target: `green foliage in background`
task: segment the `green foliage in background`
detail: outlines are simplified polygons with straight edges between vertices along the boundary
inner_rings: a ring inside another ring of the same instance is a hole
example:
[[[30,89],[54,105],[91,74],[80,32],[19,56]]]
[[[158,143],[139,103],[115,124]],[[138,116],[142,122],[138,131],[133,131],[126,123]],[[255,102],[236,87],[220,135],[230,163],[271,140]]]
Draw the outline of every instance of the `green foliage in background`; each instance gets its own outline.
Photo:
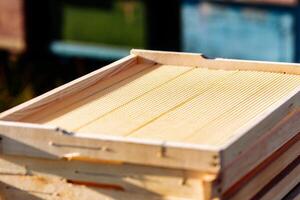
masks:
[[[85,42],[128,47],[141,48],[145,47],[145,15],[143,2],[118,0],[119,1],[113,1],[111,7],[96,8],[76,6],[67,4],[64,5],[63,27],[63,40],[68,41],[72,41]]]

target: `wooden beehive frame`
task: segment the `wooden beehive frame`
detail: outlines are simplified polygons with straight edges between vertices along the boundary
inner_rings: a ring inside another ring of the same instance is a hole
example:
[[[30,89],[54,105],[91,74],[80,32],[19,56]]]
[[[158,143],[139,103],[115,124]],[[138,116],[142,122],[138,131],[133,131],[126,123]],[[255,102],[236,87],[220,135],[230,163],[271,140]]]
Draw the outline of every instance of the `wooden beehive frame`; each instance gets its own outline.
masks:
[[[299,134],[292,139],[275,152],[274,152],[272,156],[256,167],[255,170],[248,174],[242,181],[235,185],[237,187],[232,190],[227,191],[223,196],[226,198],[229,198],[233,200],[241,199],[246,196],[252,197],[257,194],[264,190],[264,187],[270,183],[276,176],[284,171],[292,163],[299,162],[299,154],[300,136]],[[294,181],[292,181],[292,184],[288,185],[288,191],[295,187],[295,183],[300,181],[300,176],[294,176]],[[276,180],[275,184],[278,182]]]
[[[229,142],[219,148],[207,145],[178,143],[165,141],[154,141],[103,135],[92,135],[73,132],[57,127],[18,122],[22,117],[36,113],[43,109],[52,105],[85,89],[97,82],[125,70],[138,63],[157,63],[171,65],[178,65],[228,70],[245,70],[295,74],[300,75],[299,65],[278,63],[219,59],[208,59],[200,54],[180,53],[138,50],[132,50],[131,55],[114,63],[64,85],[34,99],[0,114],[0,132],[2,137],[1,144],[1,154],[18,155],[51,159],[59,159],[64,158],[72,160],[97,161],[121,162],[142,165],[197,171],[201,174],[207,174],[215,176],[211,181],[218,186],[206,196],[218,196],[225,191],[230,190],[235,183],[240,180],[250,171],[269,157],[278,149],[294,137],[300,132],[299,118],[300,88],[295,90],[283,99],[242,127]],[[257,148],[262,145],[266,145],[264,149]]]

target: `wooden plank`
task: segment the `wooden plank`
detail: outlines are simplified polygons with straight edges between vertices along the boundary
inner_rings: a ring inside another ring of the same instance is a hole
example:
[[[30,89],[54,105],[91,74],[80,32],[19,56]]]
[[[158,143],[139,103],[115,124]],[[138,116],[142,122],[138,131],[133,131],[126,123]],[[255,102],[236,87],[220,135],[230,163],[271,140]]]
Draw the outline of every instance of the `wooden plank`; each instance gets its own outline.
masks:
[[[161,141],[147,141],[120,137],[116,137],[100,135],[92,135],[90,136],[86,134],[82,135],[74,133],[67,133],[58,128],[38,125],[33,125],[24,123],[10,122],[6,122],[0,121],[1,145],[1,153],[11,155],[20,155],[52,159],[81,157],[86,158],[130,163],[173,168],[187,169],[213,173],[218,173],[220,167],[218,149],[209,146],[193,145],[185,145]]]
[[[136,56],[132,55],[124,58],[104,67],[97,70],[88,74],[68,83],[50,91],[44,94],[13,108],[2,113],[0,113],[0,119],[10,121],[17,121],[25,117],[41,111],[43,108],[51,106],[55,104],[59,101],[61,101],[68,97],[88,88],[100,81],[106,78],[108,78],[123,71],[136,64],[137,62]]]
[[[147,65],[148,69],[130,78],[123,82],[120,82],[112,86],[98,92],[91,92],[92,95],[73,105],[69,108],[60,110],[54,117],[52,115],[50,118],[42,119],[42,123],[55,125],[63,127],[69,130],[82,132],[81,129],[91,124],[96,123],[100,118],[104,118],[111,113],[113,113],[125,106],[130,104],[138,99],[143,98],[159,88],[175,79],[190,70],[188,67],[174,67],[155,65],[152,67]],[[89,129],[87,132],[96,134],[100,131],[105,133],[105,129],[99,128],[95,130]],[[111,124],[116,128],[119,126],[116,119]],[[117,131],[112,131],[108,134],[117,134]],[[121,120],[125,122],[128,117]],[[100,88],[103,84],[99,83]],[[127,115],[131,115],[128,112]]]
[[[241,86],[244,81],[240,81],[239,84],[234,87],[236,89],[233,93],[235,94],[237,90],[239,95],[234,99],[230,102],[238,102],[233,106],[229,109],[224,112],[220,115],[216,117],[209,123],[197,130],[196,134],[194,134],[184,140],[192,143],[203,140],[209,136],[208,143],[206,144],[223,145],[225,144],[234,137],[238,129],[248,123],[254,118],[262,113],[275,103],[279,101],[287,95],[296,88],[299,88],[299,79],[293,79],[296,77],[291,78],[281,74],[282,75],[277,77],[268,83],[265,79],[265,82],[258,84],[255,89],[249,89],[250,91],[245,92]],[[221,100],[219,105],[226,107],[225,104]],[[197,132],[203,133],[198,135]],[[257,79],[256,81],[258,82],[261,80]],[[251,85],[257,85],[253,83],[252,83]],[[227,100],[225,97],[223,100]]]
[[[300,85],[300,77],[293,75],[259,72],[211,70],[200,68],[183,67],[177,66],[155,65],[142,71],[142,74],[134,75],[127,79],[103,90],[97,91],[97,87],[102,88],[103,84],[99,82],[93,91],[88,88],[90,96],[79,95],[78,101],[73,104],[69,104],[67,99],[60,102],[61,108],[52,115],[47,111],[48,115],[39,119],[42,111],[34,115],[37,119],[29,122],[48,124],[59,126],[68,130],[86,133],[116,135],[123,135],[129,137],[134,137],[191,143],[207,144],[216,146],[226,142],[238,128],[279,100]],[[145,66],[133,66],[129,69],[135,69]],[[54,110],[52,106],[49,110]],[[222,135],[219,134],[222,129]]]
[[[21,52],[25,50],[26,43],[25,40],[25,29],[24,25],[25,21],[24,4],[23,0],[0,0],[0,48],[3,49],[15,52]]]
[[[156,194],[152,194],[145,195],[122,191],[114,188],[109,188],[109,185],[93,185],[87,186],[77,183],[69,183],[63,180],[57,178],[43,177],[39,176],[21,175],[0,175],[0,200],[10,200],[14,199],[23,200],[71,200],[103,200],[101,199],[110,200],[134,200],[138,199],[153,200],[193,200],[189,198],[180,198],[169,196],[161,196]],[[197,200],[202,200],[201,197]]]
[[[66,118],[66,123],[62,125],[65,129],[70,127],[66,124],[68,119],[65,115],[69,112],[73,113],[73,119],[83,119],[82,115],[74,115],[74,111],[71,111],[81,107],[86,108],[93,106],[93,111],[94,111],[95,107],[94,103],[99,103],[95,100],[101,95],[106,96],[111,92],[118,89],[123,84],[125,85],[133,79],[137,78],[147,73],[151,73],[158,66],[154,66],[151,64],[139,64],[128,67],[126,70],[123,70],[111,77],[101,80],[87,88],[71,95],[65,98],[61,99],[50,105],[45,105],[40,111],[24,117],[18,121],[34,123],[46,123],[57,122],[61,118]],[[84,113],[86,118],[89,118],[96,113],[95,112],[90,111],[90,113]],[[110,102],[101,102],[107,105]],[[72,121],[73,125],[78,125]],[[51,105],[51,109],[47,108]],[[56,125],[58,126],[61,124],[57,123]]]
[[[117,188],[121,188],[125,191],[131,193],[150,195],[171,196],[183,198],[191,198],[196,199],[203,194],[202,182],[204,181],[208,186],[207,191],[211,190],[211,184],[215,179],[215,175],[203,174],[197,172],[193,172],[164,168],[157,168],[138,165],[123,164],[80,161],[52,160],[15,156],[0,156],[0,174],[21,175],[26,175],[47,177],[64,179],[70,182],[76,182],[87,183],[97,185],[113,185]],[[210,176],[210,180],[208,180],[208,176]]]
[[[227,144],[222,147],[222,165],[223,177],[222,188],[225,192],[228,188],[254,168],[298,133],[300,132],[300,125],[299,121],[300,113],[299,105],[300,99],[300,94],[297,89],[292,93],[285,97],[280,101],[274,104],[247,124],[239,129],[235,135]],[[264,149],[259,147],[264,146]]]
[[[264,200],[270,200],[268,199],[276,200],[280,200],[291,190],[298,184],[300,183],[300,156],[298,156],[298,159],[297,159],[294,167],[293,167],[292,171],[288,172],[287,173],[278,183],[276,180],[276,184],[269,190],[264,195],[261,199]]]
[[[293,138],[291,142],[292,146],[289,146],[289,144],[279,152],[276,155],[272,156],[274,160],[269,163],[258,166],[261,169],[257,169],[258,173],[254,174],[254,177],[249,174],[249,178],[242,183],[238,183],[240,187],[236,189],[236,193],[234,193],[232,197],[227,194],[224,195],[224,199],[228,199],[230,197],[231,200],[246,199],[250,199],[257,193],[266,185],[277,175],[282,171],[300,155],[300,148],[299,150],[300,142],[300,133],[294,138]],[[282,155],[278,154],[282,152]],[[261,170],[261,172],[258,171]]]
[[[143,105],[151,105],[150,108],[143,117],[149,113],[153,114],[154,110],[160,108],[165,109],[184,96],[186,98],[167,112],[163,112],[159,117],[151,118],[136,129],[128,136],[133,137],[156,139],[161,139],[171,141],[212,145],[216,146],[224,144],[234,136],[235,131],[272,105],[283,97],[287,95],[300,85],[300,77],[280,74],[244,71],[236,72],[232,74],[226,74],[211,83],[210,79],[221,72],[213,70],[208,70],[208,77],[199,77],[199,83],[183,91],[178,90],[172,91],[173,87],[165,91],[163,95],[159,93],[151,96],[153,98],[146,98],[146,104],[145,101],[138,101],[133,108],[141,107],[134,110],[146,110]],[[165,102],[152,106],[152,99],[161,97],[170,91],[174,99],[168,101],[168,104],[164,105]],[[98,123],[99,130],[105,130],[105,125],[109,122],[99,120]],[[193,74],[198,74],[197,70],[204,74],[206,73],[204,69],[195,69]],[[187,95],[195,88],[196,94],[190,97]],[[185,83],[183,80],[178,86],[174,88],[181,88]],[[133,118],[128,117],[132,124],[140,119],[136,120]],[[117,129],[125,129],[126,124]],[[111,121],[119,118],[117,117],[111,117]],[[193,80],[190,77],[187,82]],[[120,116],[120,111],[116,113]],[[116,124],[121,124],[117,120]],[[125,110],[129,112],[130,108]]]
[[[281,200],[300,200],[300,183],[299,183],[290,191],[289,192],[286,196],[283,196],[285,197]]]
[[[243,60],[225,59],[220,58],[212,59],[207,59],[203,54],[191,53],[181,53],[173,52],[157,51],[141,50],[133,49],[131,52],[132,55],[137,55],[139,58],[139,62],[153,62],[162,64],[183,66],[200,67],[212,69],[235,70],[257,71],[270,72],[293,74],[300,75],[300,64],[288,63],[269,62],[257,61],[249,61]]]
[[[207,70],[190,69],[190,70],[170,81],[134,100],[116,110],[102,117],[100,117],[92,123],[78,130],[80,132],[85,132],[96,133],[100,130],[106,134],[110,134],[128,136],[133,132],[140,132],[137,130],[154,121],[170,111],[174,110],[200,94],[206,91],[214,85],[216,81],[228,76],[234,72],[227,72],[221,71],[214,73],[210,72]],[[159,131],[156,130],[153,134],[161,134],[166,126],[161,126]],[[165,138],[166,141],[171,141],[171,138]],[[177,122],[182,123],[186,121],[182,120]],[[172,68],[177,66],[165,66]],[[141,133],[141,137],[143,137],[144,133]]]

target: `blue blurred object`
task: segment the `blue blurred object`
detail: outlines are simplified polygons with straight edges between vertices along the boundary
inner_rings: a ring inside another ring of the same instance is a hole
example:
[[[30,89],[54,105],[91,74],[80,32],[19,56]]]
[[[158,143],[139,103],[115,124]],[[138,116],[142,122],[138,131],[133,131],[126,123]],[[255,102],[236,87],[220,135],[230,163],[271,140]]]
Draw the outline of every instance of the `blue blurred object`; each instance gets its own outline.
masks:
[[[53,54],[58,55],[65,57],[77,57],[94,59],[111,60],[117,60],[122,58],[130,54],[130,49],[113,47],[109,46],[93,45],[81,43],[71,42],[53,41],[50,46],[50,49]]]
[[[210,57],[217,57],[243,59],[276,61],[289,62],[293,62],[295,57],[294,52],[295,47],[294,20],[292,13],[281,10],[264,9],[244,6],[237,6],[222,4],[217,4],[192,0],[183,0],[181,8],[182,32],[182,41],[183,51],[192,52],[200,52]]]

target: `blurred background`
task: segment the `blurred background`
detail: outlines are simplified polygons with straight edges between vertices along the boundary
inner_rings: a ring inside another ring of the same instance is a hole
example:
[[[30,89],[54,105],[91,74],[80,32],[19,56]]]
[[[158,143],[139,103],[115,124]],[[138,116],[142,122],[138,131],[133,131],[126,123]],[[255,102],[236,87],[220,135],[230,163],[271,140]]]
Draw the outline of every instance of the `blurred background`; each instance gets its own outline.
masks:
[[[220,0],[216,1],[192,0],[166,0],[162,1],[140,0],[45,0],[41,1],[31,0],[0,0],[0,112],[80,76],[123,57],[129,54],[130,49],[134,48],[194,52],[200,52],[209,57],[216,57],[286,62],[300,62],[300,8],[296,0]]]

